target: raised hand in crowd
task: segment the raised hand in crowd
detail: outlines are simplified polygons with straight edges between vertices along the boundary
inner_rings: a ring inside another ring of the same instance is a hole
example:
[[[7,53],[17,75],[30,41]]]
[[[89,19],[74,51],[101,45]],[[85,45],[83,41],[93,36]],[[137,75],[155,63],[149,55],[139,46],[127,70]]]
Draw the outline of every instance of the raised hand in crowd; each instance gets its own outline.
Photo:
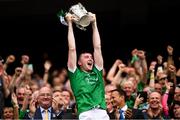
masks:
[[[174,65],[173,52],[174,50],[172,46],[168,45],[167,47],[168,59],[167,58],[168,67],[170,65]]]
[[[44,74],[43,78],[44,84],[46,84],[48,80],[49,75],[49,71],[52,65],[52,63],[48,60],[46,60],[44,64]]]
[[[10,80],[9,90],[12,92],[13,91],[15,86],[17,85],[17,81],[16,81],[22,72],[22,68],[20,67],[16,67],[15,70],[15,72],[13,76],[12,77],[11,82]]]
[[[138,49],[136,48],[132,50],[131,54],[132,56],[136,56],[138,53]]]
[[[160,66],[163,62],[163,57],[160,55],[158,55],[157,58],[157,62]]]
[[[116,71],[118,68],[118,66],[123,62],[119,59],[116,59],[116,60],[108,72],[107,77],[106,79],[112,82],[113,81],[115,76],[117,75]]]
[[[15,93],[12,93],[11,96],[11,98],[13,106],[14,115],[14,119],[19,119],[19,110],[18,112],[19,107],[17,97]]]
[[[176,83],[176,71],[177,73],[176,68],[174,65],[169,65],[168,68],[168,75],[170,76],[170,80],[172,80],[176,86],[177,81]]]
[[[44,64],[44,66],[45,72],[49,72],[50,68],[51,68],[52,64],[49,60],[46,60]]]
[[[131,53],[132,53],[132,58],[131,63],[134,67],[136,71],[139,76],[141,81],[146,84],[147,80],[147,76],[146,76],[148,71],[146,58],[145,53],[145,51],[141,50],[134,49]]]
[[[149,71],[154,71],[155,69],[155,67],[157,63],[156,61],[152,61],[150,64],[149,69]]]
[[[137,55],[140,59],[144,60],[142,59],[145,59],[146,55],[145,57],[145,51],[141,50],[139,50],[137,51]]]
[[[143,103],[143,99],[145,98],[141,97],[140,98],[140,93],[136,98],[133,108],[136,109],[138,109],[139,105]]]
[[[173,55],[173,50],[174,50],[172,46],[168,45],[167,48],[168,55]]]
[[[15,60],[15,56],[13,55],[9,55],[6,59],[5,63],[4,64],[4,70],[6,71],[7,68],[9,64],[13,63]]]
[[[29,56],[27,55],[22,55],[21,58],[21,64],[23,65],[21,75],[20,73],[19,77],[17,77],[16,81],[16,85],[28,84],[31,79],[31,75],[33,72],[33,70],[31,70],[28,68],[29,60]]]
[[[21,62],[24,66],[24,64],[28,64],[29,62],[29,56],[27,55],[22,55],[21,58]]]
[[[35,116],[34,115],[36,110],[36,104],[37,100],[33,99],[31,99],[29,106],[29,115],[31,118]]]

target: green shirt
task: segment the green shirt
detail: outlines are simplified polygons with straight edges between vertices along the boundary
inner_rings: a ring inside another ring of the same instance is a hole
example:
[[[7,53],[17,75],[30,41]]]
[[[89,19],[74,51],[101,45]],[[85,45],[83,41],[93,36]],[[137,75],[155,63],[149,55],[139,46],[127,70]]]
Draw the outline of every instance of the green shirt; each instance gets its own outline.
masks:
[[[138,92],[143,91],[143,90],[145,86],[145,84],[141,81],[140,81],[137,86],[137,90]]]
[[[89,110],[96,106],[100,106],[102,109],[106,109],[105,96],[104,86],[104,82],[102,76],[102,70],[100,71],[95,67],[93,67],[92,72],[88,73],[89,72],[85,72],[78,68],[76,69],[74,73],[73,73],[70,71],[68,71],[68,74],[70,79],[71,87],[75,97],[77,105],[78,113],[79,114],[81,113]]]
[[[126,99],[126,103],[128,107],[128,108],[132,109],[134,105],[135,99],[135,97],[134,99],[132,95],[130,98],[131,99]]]
[[[20,109],[19,112],[19,119],[22,120],[24,119],[25,114],[29,112],[29,109],[28,109],[25,111],[24,111]]]

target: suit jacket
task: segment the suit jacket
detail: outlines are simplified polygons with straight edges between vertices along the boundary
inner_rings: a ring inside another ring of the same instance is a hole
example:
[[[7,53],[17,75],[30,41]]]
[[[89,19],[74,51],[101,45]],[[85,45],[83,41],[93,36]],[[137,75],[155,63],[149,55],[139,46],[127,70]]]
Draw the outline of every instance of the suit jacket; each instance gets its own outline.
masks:
[[[69,108],[65,110],[60,113],[61,119],[64,119],[62,120],[67,119],[78,119],[78,118],[74,113],[73,115],[73,111],[72,108]]]
[[[43,119],[42,116],[41,112],[40,107],[38,107],[35,112],[33,119],[35,120],[42,120]],[[56,114],[52,108],[51,111],[51,119],[61,119],[62,118],[61,114]],[[25,113],[24,119],[31,119],[33,118],[30,118],[28,114],[29,114],[28,112],[26,115]]]
[[[166,119],[170,119],[169,116],[165,116],[163,113],[156,117],[150,118],[150,116],[146,113],[148,112],[143,112],[142,110],[134,109],[132,110],[133,114],[132,119],[162,119],[160,118]]]

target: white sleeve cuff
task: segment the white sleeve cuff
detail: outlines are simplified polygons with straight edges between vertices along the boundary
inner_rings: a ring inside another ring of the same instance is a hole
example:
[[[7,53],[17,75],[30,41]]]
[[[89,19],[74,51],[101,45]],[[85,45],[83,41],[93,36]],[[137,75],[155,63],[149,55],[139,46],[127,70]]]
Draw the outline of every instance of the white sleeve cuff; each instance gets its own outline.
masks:
[[[74,73],[77,67],[76,65],[72,70],[72,68],[68,68],[69,71],[73,73]]]

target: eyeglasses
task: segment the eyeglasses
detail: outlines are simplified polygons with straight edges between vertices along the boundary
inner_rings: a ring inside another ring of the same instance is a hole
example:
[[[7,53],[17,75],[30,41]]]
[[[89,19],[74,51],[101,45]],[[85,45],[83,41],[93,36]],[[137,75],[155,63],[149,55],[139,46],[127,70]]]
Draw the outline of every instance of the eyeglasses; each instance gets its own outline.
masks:
[[[166,80],[167,78],[168,77],[164,77],[159,79],[161,81],[162,80]]]
[[[38,96],[44,97],[47,96],[47,97],[51,97],[52,95],[48,93],[43,93]]]

